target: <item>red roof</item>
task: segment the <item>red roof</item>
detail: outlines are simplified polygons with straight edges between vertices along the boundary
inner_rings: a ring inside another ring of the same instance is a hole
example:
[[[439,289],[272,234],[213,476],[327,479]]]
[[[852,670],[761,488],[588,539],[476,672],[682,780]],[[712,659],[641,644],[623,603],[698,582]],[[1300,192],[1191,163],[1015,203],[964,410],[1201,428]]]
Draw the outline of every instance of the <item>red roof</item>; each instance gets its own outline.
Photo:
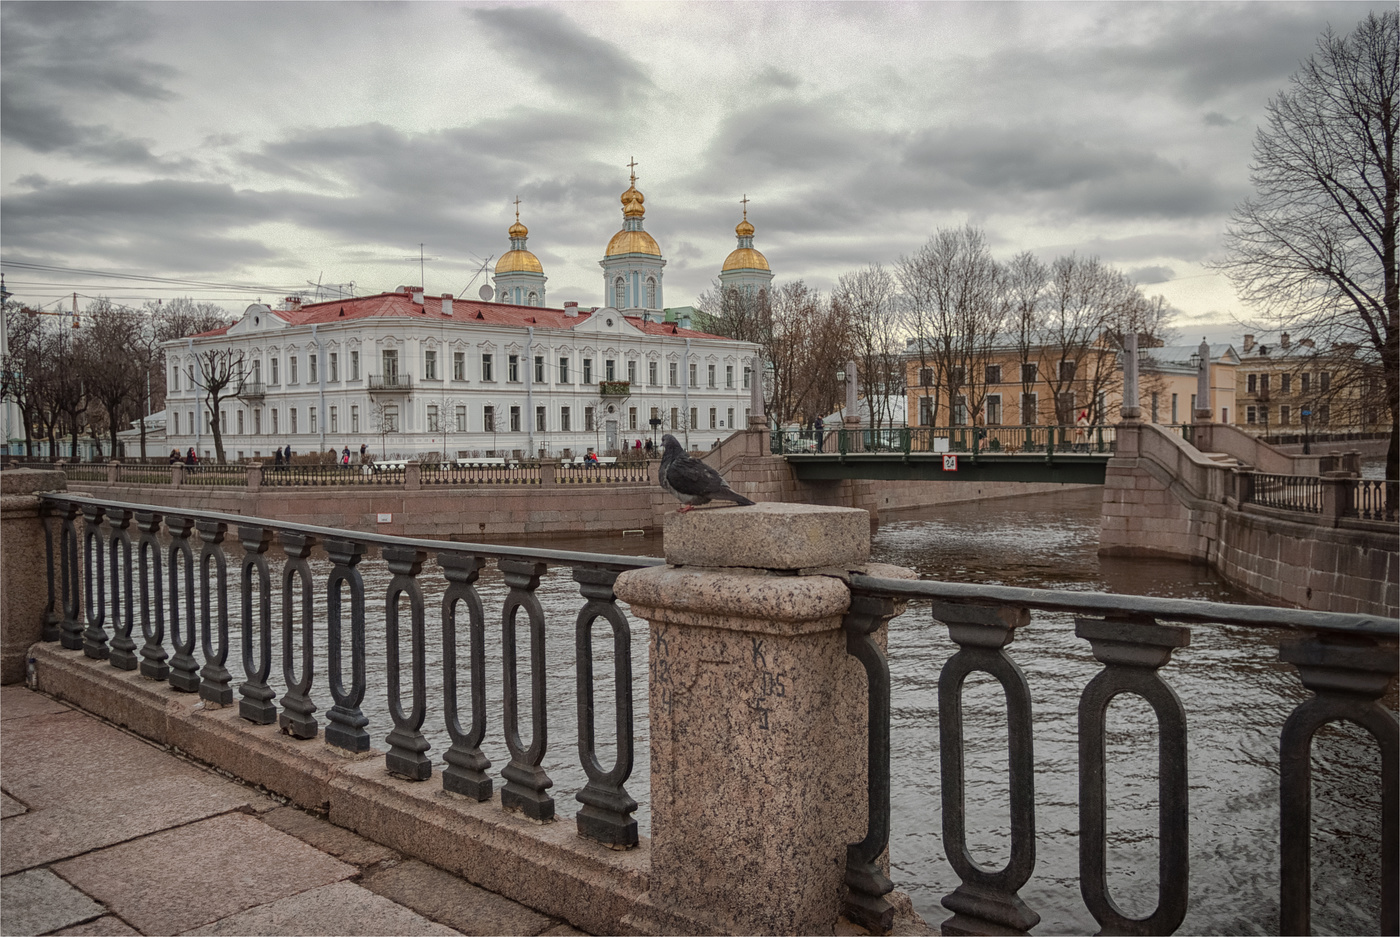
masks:
[[[421,305],[413,302],[410,293],[390,292],[370,296],[303,305],[299,309],[274,311],[276,315],[294,325],[335,323],[355,319],[395,317],[463,323],[476,323],[524,327],[567,329],[591,316],[592,312],[580,310],[576,318],[565,315],[563,310],[474,300],[454,300],[452,315],[442,313],[443,298],[427,295]],[[640,316],[627,315],[628,323],[646,334],[669,336],[726,339],[722,336],[678,327],[675,323],[643,322]],[[205,335],[223,334],[220,330]]]
[[[199,337],[208,337],[226,334],[232,324],[216,329],[199,333],[195,333],[189,336],[183,336],[192,338]]]

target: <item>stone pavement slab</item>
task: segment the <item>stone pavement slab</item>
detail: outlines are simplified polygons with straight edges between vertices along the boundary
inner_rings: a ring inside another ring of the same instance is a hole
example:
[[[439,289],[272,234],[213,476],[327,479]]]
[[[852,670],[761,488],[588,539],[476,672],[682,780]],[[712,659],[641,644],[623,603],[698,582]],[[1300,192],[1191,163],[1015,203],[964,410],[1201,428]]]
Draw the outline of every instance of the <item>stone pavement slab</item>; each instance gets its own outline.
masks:
[[[519,937],[538,935],[560,922],[495,893],[478,887],[444,871],[416,860],[410,860],[372,872],[362,883],[368,889],[409,907],[466,935],[512,935]]]
[[[399,854],[395,851],[294,807],[279,807],[263,815],[263,821],[345,862],[364,868],[380,862],[400,859]]]
[[[140,933],[115,916],[107,915],[93,921],[54,932],[50,937],[63,937],[63,935],[84,935],[84,937],[127,937],[127,935],[139,935]]]
[[[38,715],[66,712],[72,709],[66,704],[34,692],[21,685],[0,687],[0,721],[6,721]]]
[[[7,818],[19,815],[27,811],[27,808],[22,804],[6,794],[0,793],[0,819]]]
[[[383,935],[457,935],[455,931],[355,884],[343,881],[330,884],[248,909],[187,933],[197,935],[344,935],[348,937],[379,937]]]
[[[56,929],[97,918],[105,912],[104,908],[47,869],[35,869],[0,878],[0,933],[7,936],[45,934]]]
[[[280,831],[275,830],[253,817],[235,813],[196,822],[110,847],[56,864],[53,870],[146,934],[177,934],[208,924],[245,909],[353,876],[357,870]]]

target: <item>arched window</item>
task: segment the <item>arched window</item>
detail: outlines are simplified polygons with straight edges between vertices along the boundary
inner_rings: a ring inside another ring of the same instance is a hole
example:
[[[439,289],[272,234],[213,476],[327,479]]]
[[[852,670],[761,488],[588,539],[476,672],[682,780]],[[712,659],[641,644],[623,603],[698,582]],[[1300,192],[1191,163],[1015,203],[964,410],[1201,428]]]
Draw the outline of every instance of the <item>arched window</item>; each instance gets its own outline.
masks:
[[[526,304],[530,306],[537,306],[539,305],[537,292],[531,291],[528,295]]]
[[[656,279],[649,277],[646,283],[646,308],[656,308]]]
[[[626,297],[625,282],[622,277],[617,277],[614,282],[614,304],[615,308],[622,309],[626,307]]]

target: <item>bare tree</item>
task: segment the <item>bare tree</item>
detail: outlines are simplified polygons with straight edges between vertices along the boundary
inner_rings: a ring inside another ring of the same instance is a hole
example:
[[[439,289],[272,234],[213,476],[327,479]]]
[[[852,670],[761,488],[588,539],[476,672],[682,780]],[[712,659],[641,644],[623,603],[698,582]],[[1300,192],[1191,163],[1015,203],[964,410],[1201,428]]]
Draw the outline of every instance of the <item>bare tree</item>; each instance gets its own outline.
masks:
[[[1117,362],[1119,335],[1147,320],[1150,305],[1126,276],[1094,258],[1082,258],[1072,254],[1054,260],[1045,296],[1039,375],[1051,393],[1057,424],[1074,425],[1078,410],[1087,410],[1095,422],[1103,421],[1099,400],[1114,387],[1118,377]]]
[[[243,349],[207,348],[197,351],[194,360],[194,382],[203,393],[211,430],[214,438],[217,461],[221,464],[226,461],[222,437],[222,403],[241,394],[248,377],[245,371]]]
[[[5,323],[8,353],[0,364],[0,398],[13,400],[20,413],[23,426],[26,456],[33,458],[34,454],[33,430],[39,423],[38,413],[42,405],[39,398],[43,355],[42,347],[43,339],[42,317],[26,310],[19,302],[5,303]]]
[[[841,276],[831,298],[833,311],[839,320],[845,323],[858,367],[858,382],[869,409],[872,428],[892,423],[891,400],[903,383],[898,335],[900,330],[895,278],[876,262],[863,269]]]
[[[1318,344],[1349,343],[1373,349],[1380,361],[1392,429],[1386,477],[1400,478],[1400,440],[1396,433],[1397,400],[1400,396],[1400,275],[1397,271],[1397,214],[1400,210],[1400,182],[1396,148],[1400,130],[1400,13],[1392,9],[1368,15],[1349,36],[1338,36],[1329,28],[1318,41],[1318,50],[1292,78],[1292,85],[1268,103],[1268,125],[1257,130],[1251,176],[1256,195],[1237,206],[1227,237],[1229,258],[1218,266],[1231,277],[1244,300],[1270,316],[1270,325],[1313,338]]]
[[[1017,350],[1016,358],[1023,402],[1034,391],[1039,377],[1029,365],[1033,364],[1033,351],[1042,330],[1042,308],[1050,270],[1030,252],[1021,252],[1003,267],[1002,295],[1006,310],[1006,330],[1009,343]]]
[[[90,325],[82,331],[78,344],[78,355],[82,363],[89,392],[105,412],[111,454],[114,458],[118,451],[118,433],[132,411],[139,414],[140,386],[143,375],[135,353],[136,338],[142,330],[141,314],[134,310],[118,307],[104,298],[88,305],[86,317]]]

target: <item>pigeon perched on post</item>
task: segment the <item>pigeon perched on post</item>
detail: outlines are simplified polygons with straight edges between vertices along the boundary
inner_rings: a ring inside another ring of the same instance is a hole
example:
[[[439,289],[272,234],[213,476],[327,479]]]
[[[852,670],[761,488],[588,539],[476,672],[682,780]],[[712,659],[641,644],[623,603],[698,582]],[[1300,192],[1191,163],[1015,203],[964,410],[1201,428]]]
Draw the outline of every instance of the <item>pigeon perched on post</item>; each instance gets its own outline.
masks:
[[[669,433],[663,436],[663,453],[659,470],[659,476],[661,487],[682,501],[681,513],[686,512],[715,499],[731,501],[738,505],[751,505],[756,503],[729,488],[720,474],[714,469],[700,460],[688,456],[679,442]]]

